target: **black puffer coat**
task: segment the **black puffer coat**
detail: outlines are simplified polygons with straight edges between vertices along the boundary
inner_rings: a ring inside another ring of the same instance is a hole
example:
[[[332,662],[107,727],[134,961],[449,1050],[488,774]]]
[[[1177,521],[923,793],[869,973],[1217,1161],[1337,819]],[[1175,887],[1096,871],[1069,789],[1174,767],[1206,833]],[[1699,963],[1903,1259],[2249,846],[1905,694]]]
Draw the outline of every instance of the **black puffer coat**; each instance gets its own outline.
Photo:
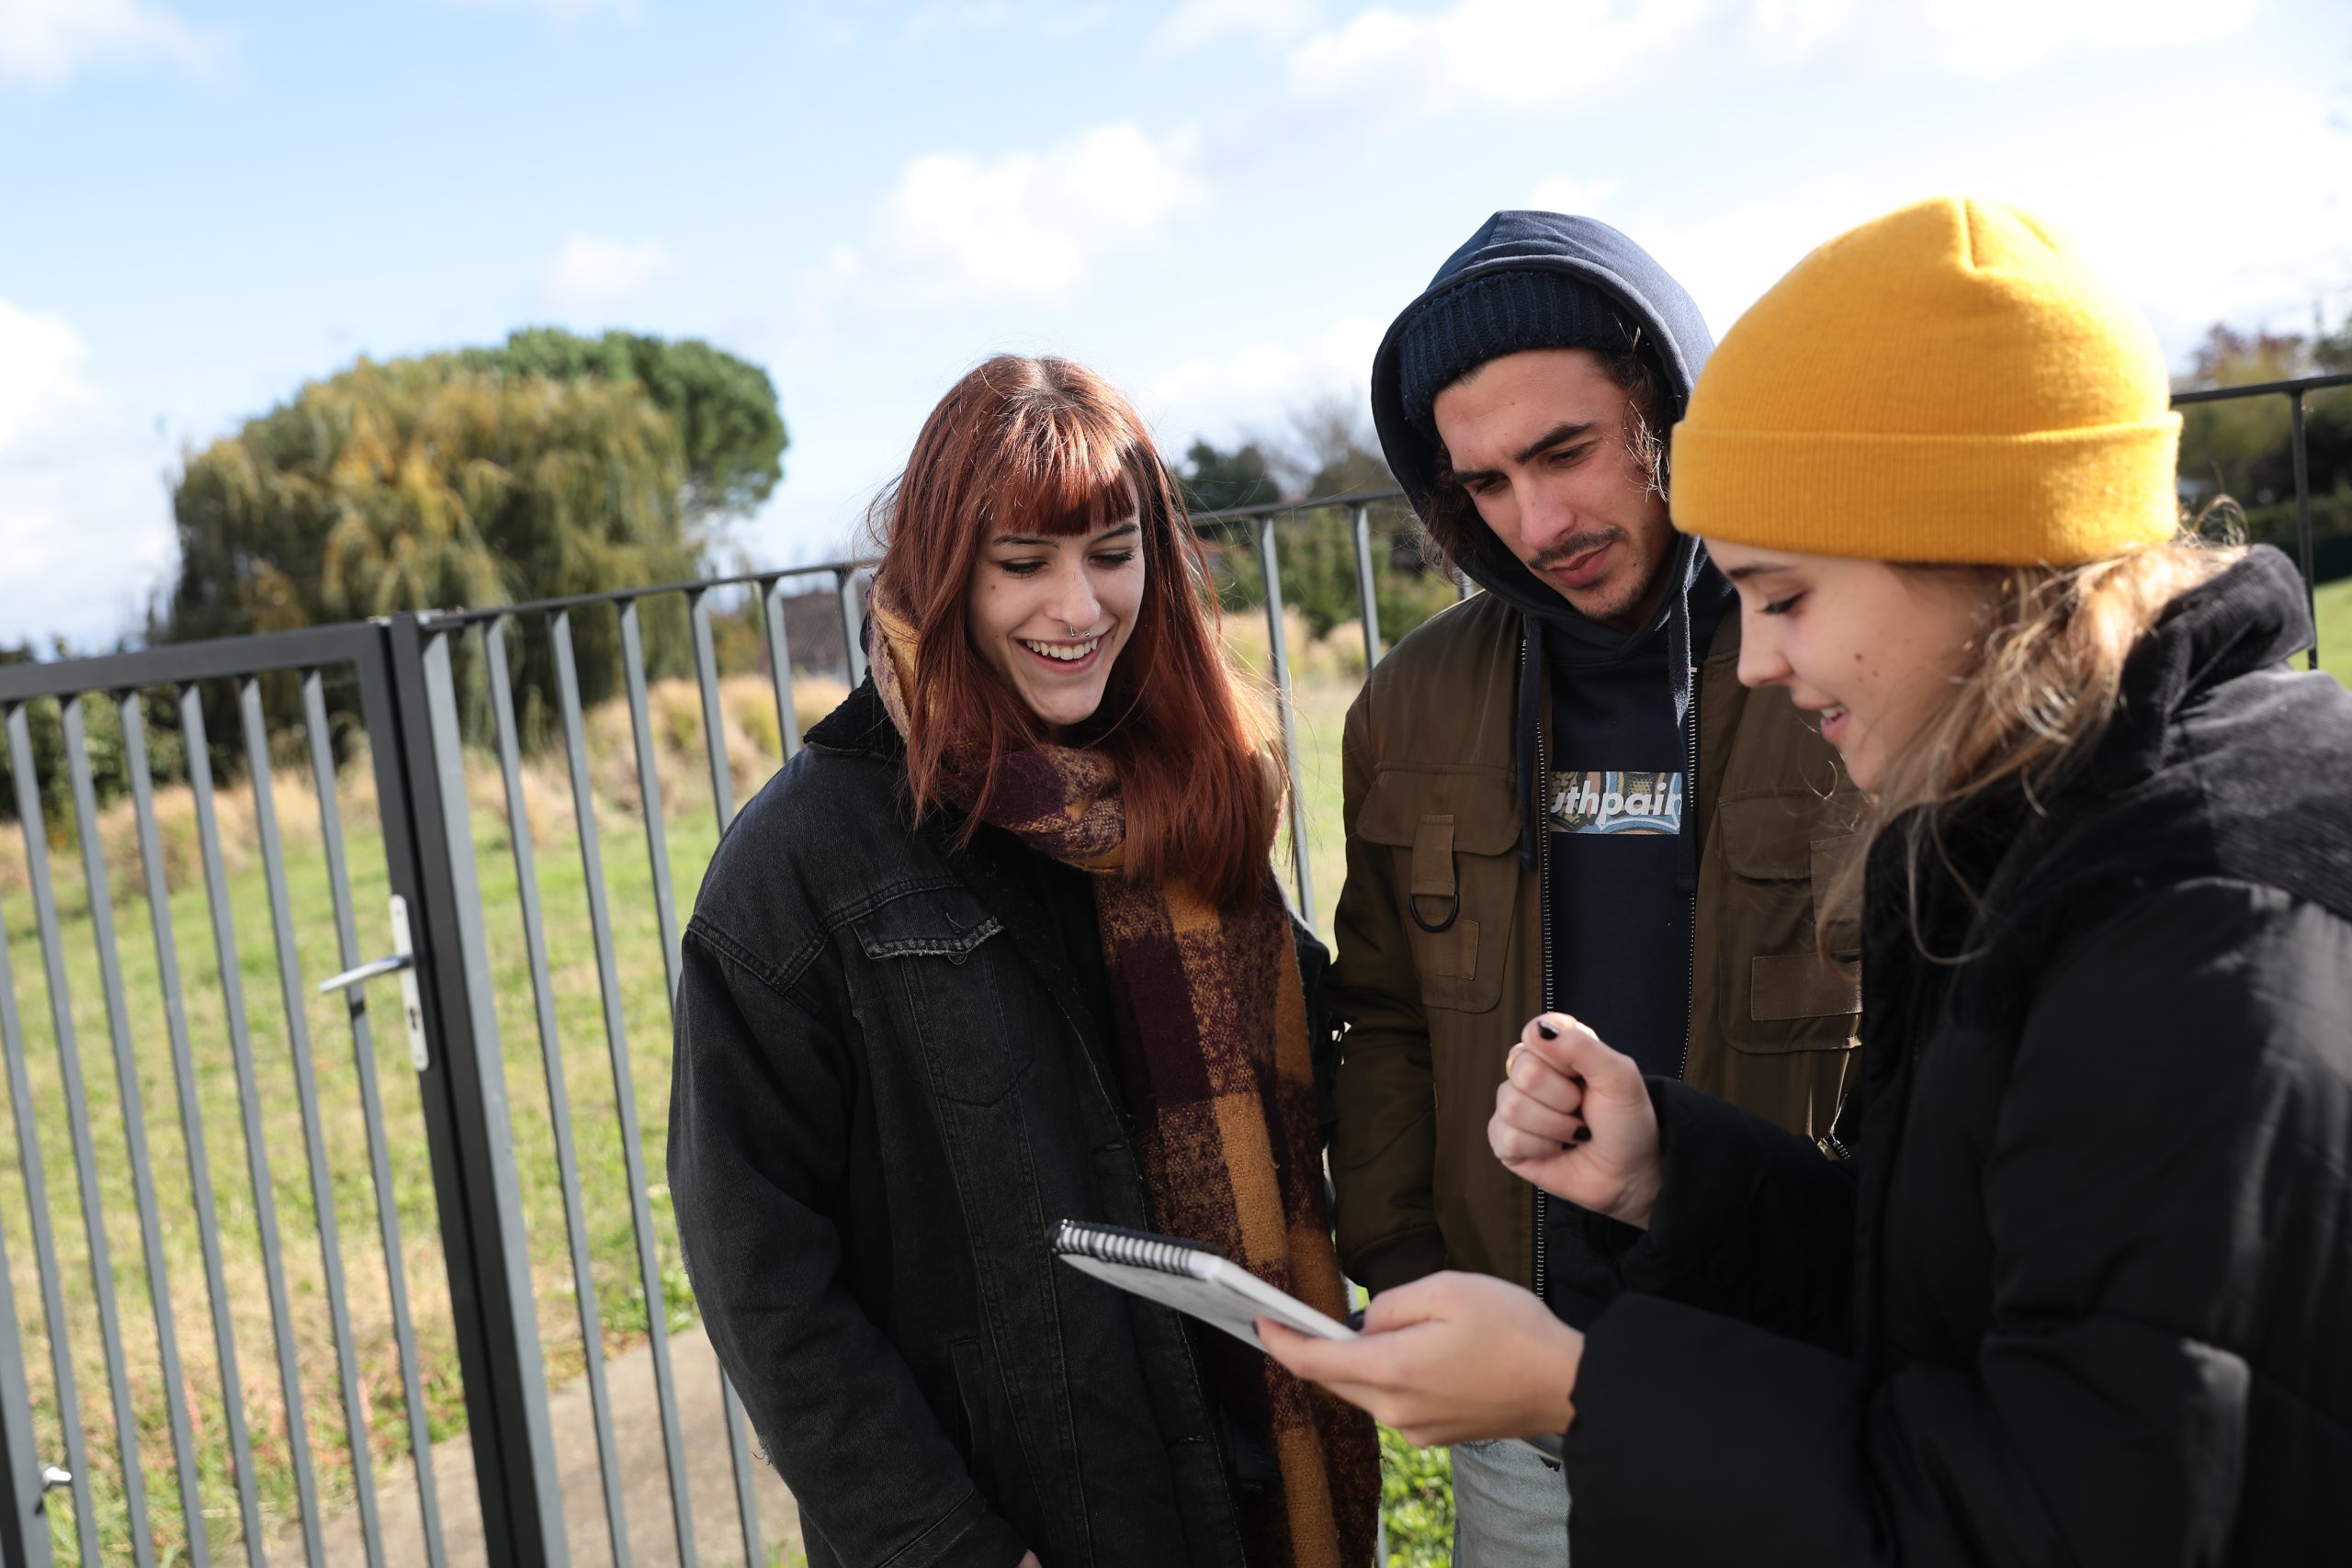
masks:
[[[1591,1329],[1567,1448],[1577,1568],[1621,1565],[2352,1563],[2352,699],[2331,680],[2282,665],[2311,637],[2301,585],[2281,556],[2262,549],[2177,605],[2129,665],[2122,712],[2073,781],[2042,804],[1984,802],[1951,834],[1951,864],[1984,895],[1985,914],[1941,875],[1921,897],[1927,942],[1964,964],[1923,959],[1902,919],[1900,862],[1883,839],[1870,866],[1864,1013],[1871,1043],[1851,1163],[1823,1162],[1815,1145],[1674,1083],[1656,1083],[1667,1174],[1652,1228],[1623,1258],[1633,1288]]]

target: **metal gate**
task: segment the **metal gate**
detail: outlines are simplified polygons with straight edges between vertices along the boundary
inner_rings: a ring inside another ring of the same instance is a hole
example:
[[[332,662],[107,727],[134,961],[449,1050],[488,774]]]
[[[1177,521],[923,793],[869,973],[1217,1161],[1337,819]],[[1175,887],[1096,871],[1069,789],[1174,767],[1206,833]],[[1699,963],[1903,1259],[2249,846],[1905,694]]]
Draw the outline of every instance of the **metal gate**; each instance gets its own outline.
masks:
[[[712,764],[717,830],[733,815],[707,604],[707,583],[467,615],[417,616],[0,670],[0,705],[22,862],[0,865],[0,1026],[21,1196],[0,1190],[0,1564],[268,1561],[525,1564],[572,1562],[540,1311],[573,1294],[604,1531],[578,1560],[768,1562],[746,1423],[721,1381],[734,1517],[698,1554],[669,1335],[678,1272],[657,1242],[658,1132],[650,1177],[630,1059],[631,1033],[667,1058],[667,1014],[628,1029],[571,629],[584,614],[618,634],[668,1001],[678,942],[637,601],[684,592]],[[653,1384],[668,1518],[631,1541],[624,1496],[649,1484],[617,1445],[590,1226],[624,1223],[585,1199],[574,1126],[539,885],[509,660],[514,623],[552,675],[596,977],[618,1158],[605,1209],[625,1207]],[[531,1116],[560,1194],[570,1278],[534,1277],[509,1070],[502,1051],[492,925],[519,917],[547,1100]],[[486,896],[466,776],[466,740],[495,749],[514,878],[513,901]],[[783,748],[797,749],[777,579],[759,579]],[[462,1427],[473,1462],[463,1496],[434,1467],[434,1437]],[[854,567],[838,570],[846,642],[856,647]],[[274,1010],[246,991],[265,976],[277,988]],[[83,1054],[104,1032],[112,1073]]]

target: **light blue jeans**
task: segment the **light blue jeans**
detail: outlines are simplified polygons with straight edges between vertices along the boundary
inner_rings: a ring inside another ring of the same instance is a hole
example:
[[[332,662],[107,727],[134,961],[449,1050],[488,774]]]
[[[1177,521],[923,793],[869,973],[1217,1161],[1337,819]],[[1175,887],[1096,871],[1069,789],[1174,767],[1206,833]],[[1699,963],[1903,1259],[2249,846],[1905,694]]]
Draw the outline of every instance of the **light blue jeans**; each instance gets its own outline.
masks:
[[[1523,1445],[1508,1439],[1458,1444],[1451,1448],[1456,1522],[1453,1559],[1453,1568],[1563,1568],[1569,1561],[1567,1529],[1569,1496],[1563,1472]]]

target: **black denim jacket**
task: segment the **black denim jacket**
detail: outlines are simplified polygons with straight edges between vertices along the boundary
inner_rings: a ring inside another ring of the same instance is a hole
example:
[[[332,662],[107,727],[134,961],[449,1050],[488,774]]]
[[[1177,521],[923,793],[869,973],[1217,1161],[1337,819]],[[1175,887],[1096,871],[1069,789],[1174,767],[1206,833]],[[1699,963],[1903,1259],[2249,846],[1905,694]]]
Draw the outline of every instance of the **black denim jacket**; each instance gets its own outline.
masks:
[[[747,806],[718,847],[684,936],[670,1123],[669,1174],[684,1259],[711,1338],[766,1451],[801,1506],[811,1564],[1012,1568],[1026,1549],[1046,1562],[1238,1568],[1244,1559],[1226,1456],[1183,1321],[1054,1262],[1046,1235],[1064,1216],[1148,1227],[1152,1214],[1110,1051],[1014,856],[1034,853],[995,829],[956,852],[948,820],[910,826],[901,742],[868,684],[810,732],[806,748]],[[1319,981],[1320,948],[1301,954]]]

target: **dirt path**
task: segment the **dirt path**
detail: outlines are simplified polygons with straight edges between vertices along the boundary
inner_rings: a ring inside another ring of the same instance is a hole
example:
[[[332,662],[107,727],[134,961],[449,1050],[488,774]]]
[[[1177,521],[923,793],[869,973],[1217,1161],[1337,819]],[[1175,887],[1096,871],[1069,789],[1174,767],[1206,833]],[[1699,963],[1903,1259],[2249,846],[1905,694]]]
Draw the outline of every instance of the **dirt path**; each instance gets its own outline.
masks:
[[[745,1561],[715,1358],[698,1325],[673,1336],[671,1340],[698,1568],[739,1568]],[[679,1568],[650,1348],[641,1345],[609,1362],[607,1371],[632,1562],[650,1568]],[[612,1562],[594,1428],[586,1384],[582,1382],[551,1394],[549,1404],[572,1563],[587,1568]],[[434,1447],[434,1469],[450,1568],[490,1568],[481,1534],[469,1439],[461,1434]],[[413,1465],[401,1464],[379,1475],[387,1568],[424,1568],[427,1562]],[[797,1513],[775,1471],[754,1457],[759,1524],[764,1555],[759,1568],[795,1558],[799,1540]],[[326,1568],[366,1568],[360,1516],[355,1507],[325,1523]],[[272,1562],[301,1563],[304,1551],[297,1529],[271,1542]]]

